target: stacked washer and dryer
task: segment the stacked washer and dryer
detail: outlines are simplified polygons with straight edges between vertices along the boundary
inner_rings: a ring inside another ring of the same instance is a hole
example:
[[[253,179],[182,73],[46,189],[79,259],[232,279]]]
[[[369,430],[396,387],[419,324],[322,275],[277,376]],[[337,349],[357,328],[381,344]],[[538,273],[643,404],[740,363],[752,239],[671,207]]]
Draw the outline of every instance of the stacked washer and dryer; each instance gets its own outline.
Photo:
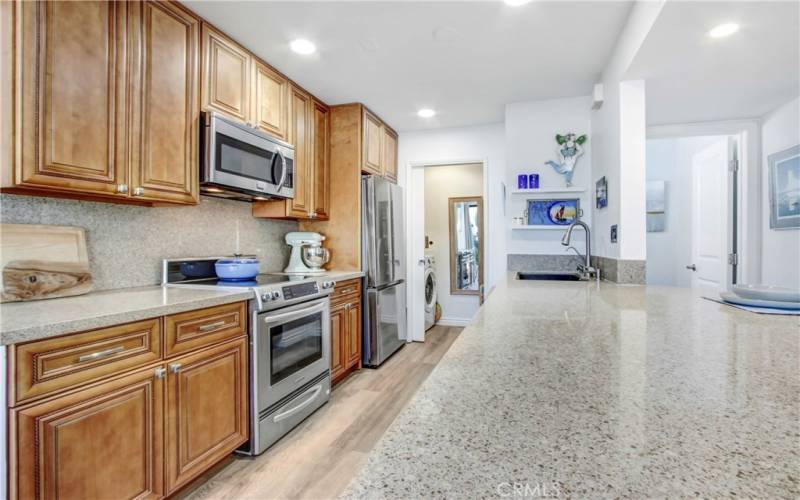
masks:
[[[425,295],[425,330],[427,331],[435,325],[436,321],[436,307],[438,295],[437,285],[437,279],[435,271],[435,258],[431,255],[425,255],[424,273]]]

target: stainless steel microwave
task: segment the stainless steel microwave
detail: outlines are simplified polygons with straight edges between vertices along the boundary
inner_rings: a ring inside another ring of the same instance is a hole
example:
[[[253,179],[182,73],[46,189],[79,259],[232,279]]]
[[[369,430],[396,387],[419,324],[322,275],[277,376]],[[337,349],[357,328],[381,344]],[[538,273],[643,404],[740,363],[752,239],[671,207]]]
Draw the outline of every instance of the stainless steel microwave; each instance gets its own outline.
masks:
[[[200,185],[202,194],[212,196],[250,201],[256,199],[279,198],[294,198],[294,147],[289,144],[249,126],[225,118],[214,112],[203,113],[202,121]]]

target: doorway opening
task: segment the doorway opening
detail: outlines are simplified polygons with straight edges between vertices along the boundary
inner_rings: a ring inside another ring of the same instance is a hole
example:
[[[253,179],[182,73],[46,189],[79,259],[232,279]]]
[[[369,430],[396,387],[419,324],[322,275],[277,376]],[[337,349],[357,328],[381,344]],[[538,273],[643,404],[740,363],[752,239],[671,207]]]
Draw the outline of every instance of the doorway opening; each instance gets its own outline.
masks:
[[[737,135],[708,135],[707,136],[673,137],[648,140],[646,173],[647,189],[647,245],[646,284],[697,288],[713,296],[737,281],[738,253],[738,199],[739,187],[738,166],[741,146]]]
[[[409,339],[424,342],[425,331],[437,324],[445,326],[465,326],[472,320],[484,298],[484,281],[488,271],[485,239],[488,229],[485,224],[487,207],[485,201],[486,161],[423,162],[415,163],[409,171],[409,233],[411,262],[414,268],[409,274]]]

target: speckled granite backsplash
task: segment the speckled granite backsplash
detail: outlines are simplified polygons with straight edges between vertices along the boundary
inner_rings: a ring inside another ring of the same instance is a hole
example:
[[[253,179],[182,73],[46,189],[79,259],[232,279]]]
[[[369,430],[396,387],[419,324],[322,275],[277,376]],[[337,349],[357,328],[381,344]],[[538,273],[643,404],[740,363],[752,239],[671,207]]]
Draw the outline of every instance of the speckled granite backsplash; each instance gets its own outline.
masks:
[[[261,272],[282,270],[288,260],[289,248],[282,239],[287,232],[297,230],[297,223],[253,218],[251,214],[251,205],[247,203],[202,197],[200,205],[185,207],[161,207],[155,208],[4,194],[0,198],[0,221],[8,223],[63,225],[78,226],[86,229],[88,249],[95,290],[122,288],[159,284],[161,279],[161,259],[179,257],[229,255],[236,251],[237,227],[241,253],[255,253],[261,261]]]

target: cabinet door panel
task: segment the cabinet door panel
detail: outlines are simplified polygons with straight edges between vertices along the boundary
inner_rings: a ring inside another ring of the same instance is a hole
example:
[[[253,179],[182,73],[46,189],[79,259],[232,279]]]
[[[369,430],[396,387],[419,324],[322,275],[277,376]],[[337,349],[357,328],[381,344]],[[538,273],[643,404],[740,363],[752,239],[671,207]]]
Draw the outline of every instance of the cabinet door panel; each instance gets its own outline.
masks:
[[[347,310],[348,315],[347,317],[348,325],[347,332],[348,338],[346,344],[347,348],[346,359],[346,366],[350,367],[358,364],[361,356],[361,319],[362,321],[360,302],[351,302]]]
[[[324,220],[329,219],[330,196],[330,164],[329,160],[330,114],[329,108],[323,104],[315,100],[313,104],[314,108],[313,139],[313,201],[315,219]]]
[[[218,111],[243,122],[250,122],[250,74],[251,56],[242,48],[204,23],[203,28],[203,51],[204,55],[203,74],[203,91],[204,109]]]
[[[292,87],[290,110],[291,108],[290,141],[295,146],[294,171],[293,177],[294,197],[290,202],[289,217],[308,218],[311,212],[311,172],[312,168],[310,155],[311,149],[310,137],[312,106],[311,96],[299,89]]]
[[[382,170],[381,166],[382,158],[382,151],[381,147],[383,131],[381,121],[371,113],[365,109],[363,116],[364,140],[363,151],[363,161],[362,170],[373,174],[382,175]]]
[[[131,192],[133,196],[156,201],[196,203],[198,198],[197,159],[200,108],[199,101],[199,20],[176,5],[164,2],[131,3],[131,20],[136,42],[131,52],[139,56],[140,65],[134,67],[133,81],[137,87],[134,95],[137,102],[133,109],[135,128],[132,138]]]
[[[390,180],[396,182],[397,180],[397,154],[398,142],[396,133],[387,127],[384,127],[384,131],[383,156],[382,167],[385,177]]]
[[[167,491],[171,492],[203,472],[209,467],[232,452],[248,439],[247,356],[246,337],[213,348],[168,362],[166,463]]]
[[[288,134],[289,97],[289,80],[262,63],[256,61],[254,82],[255,88],[255,93],[254,97],[255,103],[254,119],[255,125],[270,134],[286,141]]]
[[[346,340],[346,332],[347,324],[346,309],[344,305],[332,308],[330,313],[331,321],[331,377],[334,381],[340,373],[345,369],[345,358],[346,356],[344,344]]]
[[[15,440],[11,477],[17,479],[12,485],[11,498],[142,498],[157,497],[162,494],[163,384],[150,368],[122,378],[11,412],[12,435]]]
[[[117,184],[124,184],[126,171],[124,146],[125,128],[125,4],[114,2],[17,2],[15,7],[20,23],[17,31],[16,48],[19,61],[17,80],[20,86],[16,104],[19,115],[15,138],[20,160],[16,177],[17,184],[96,194],[113,195],[117,190]]]

